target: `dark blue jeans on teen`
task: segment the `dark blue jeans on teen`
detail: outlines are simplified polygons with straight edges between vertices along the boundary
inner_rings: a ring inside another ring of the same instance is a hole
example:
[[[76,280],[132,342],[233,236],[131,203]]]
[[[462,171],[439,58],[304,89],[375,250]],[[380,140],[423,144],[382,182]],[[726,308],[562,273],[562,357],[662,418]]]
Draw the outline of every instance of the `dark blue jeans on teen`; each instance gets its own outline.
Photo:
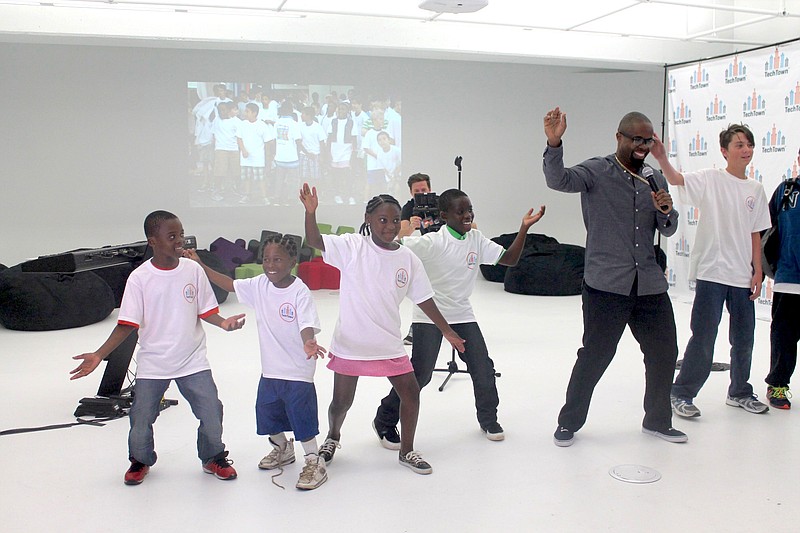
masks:
[[[181,394],[188,402],[194,415],[200,422],[197,433],[197,442],[198,456],[204,464],[225,450],[222,438],[223,405],[218,398],[218,393],[210,369],[186,376],[173,379],[137,379],[134,386],[134,398],[129,414],[130,421],[129,444],[129,458],[150,466],[156,463],[157,455],[154,449],[153,425],[160,412],[160,403],[171,381],[175,381]]]
[[[696,286],[690,324],[692,335],[687,345],[680,371],[672,388],[672,394],[681,399],[688,400],[695,398],[709,376],[713,362],[714,348],[724,305],[730,314],[729,335],[730,349],[730,383],[727,395],[733,398],[750,397],[753,393],[753,387],[748,383],[749,378],[754,340],[755,312],[754,302],[750,299],[751,289],[730,286],[698,279]]]
[[[669,396],[678,351],[673,309],[667,293],[642,296],[637,296],[635,283],[631,294],[626,296],[593,289],[584,283],[582,293],[584,331],[583,346],[577,351],[577,357],[566,392],[566,401],[559,414],[558,424],[574,432],[578,431],[585,424],[593,391],[615,355],[620,339],[627,325],[637,341],[644,356],[645,374],[644,414],[643,427],[653,430],[664,430],[671,427],[672,412]]]
[[[765,381],[769,385],[776,387],[788,387],[796,365],[797,357],[797,346],[800,339],[800,327],[797,322],[800,315],[800,294],[774,292],[772,299],[772,319],[770,331],[771,349],[771,369]]]
[[[465,352],[458,355],[466,364],[467,370],[472,378],[478,421],[482,428],[497,421],[497,410],[499,399],[497,390],[494,365],[489,355],[481,330],[476,322],[451,324],[452,329],[465,341]],[[443,335],[435,325],[422,323],[412,323],[413,342],[411,362],[414,368],[414,372],[421,389],[427,385],[431,380],[441,346]],[[382,399],[375,421],[378,428],[396,426],[399,420],[400,398],[392,388],[388,396]]]

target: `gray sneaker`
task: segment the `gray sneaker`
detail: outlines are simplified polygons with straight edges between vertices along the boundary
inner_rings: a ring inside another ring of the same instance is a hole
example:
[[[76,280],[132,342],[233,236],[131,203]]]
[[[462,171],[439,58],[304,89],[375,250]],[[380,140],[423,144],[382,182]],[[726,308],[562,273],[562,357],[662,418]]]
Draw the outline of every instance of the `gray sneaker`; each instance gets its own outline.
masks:
[[[672,395],[671,394],[670,399],[672,408],[676,415],[686,418],[699,417],[701,416],[701,411],[693,404],[691,400],[685,400]]]
[[[736,407],[740,407],[750,413],[759,414],[767,412],[769,410],[769,406],[759,401],[755,395],[752,396],[735,398],[728,396],[726,400],[727,405]]]
[[[411,451],[404,455],[400,452],[399,457],[399,462],[400,464],[409,468],[416,473],[425,475],[432,473],[432,468],[430,464],[422,458],[419,452]]]

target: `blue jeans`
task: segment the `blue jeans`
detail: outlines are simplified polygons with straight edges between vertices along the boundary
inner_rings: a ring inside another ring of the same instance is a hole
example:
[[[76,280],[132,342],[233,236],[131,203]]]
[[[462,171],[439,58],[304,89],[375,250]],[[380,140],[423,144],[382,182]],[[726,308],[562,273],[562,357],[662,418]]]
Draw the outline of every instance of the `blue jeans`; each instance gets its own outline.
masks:
[[[473,383],[474,395],[478,421],[482,428],[497,421],[497,409],[499,400],[496,384],[494,364],[490,357],[481,330],[476,322],[451,324],[452,329],[465,340],[465,351],[458,356],[465,362]],[[412,323],[413,342],[411,362],[414,368],[415,375],[421,390],[430,382],[438,356],[443,336],[440,330],[434,324]],[[382,401],[376,416],[376,426],[387,427],[396,426],[399,420],[400,399],[393,388]]]
[[[749,289],[729,286],[707,281],[697,280],[695,296],[691,317],[691,327],[692,335],[687,345],[680,371],[672,387],[672,394],[682,399],[689,400],[695,398],[709,376],[712,366],[715,343],[724,305],[728,309],[730,316],[729,332],[730,352],[730,383],[727,395],[733,398],[750,397],[753,393],[753,388],[748,382],[749,378],[754,340],[755,316],[754,302],[749,299],[751,293]]]
[[[222,429],[223,407],[218,397],[217,389],[210,370],[205,370],[194,374],[174,379],[180,392],[189,404],[195,417],[200,421],[197,434],[198,456],[204,464],[226,449],[222,441]],[[129,412],[130,428],[128,443],[130,458],[150,466],[156,463],[157,455],[154,449],[153,425],[160,412],[159,405],[172,379],[137,379],[134,386],[133,403]]]

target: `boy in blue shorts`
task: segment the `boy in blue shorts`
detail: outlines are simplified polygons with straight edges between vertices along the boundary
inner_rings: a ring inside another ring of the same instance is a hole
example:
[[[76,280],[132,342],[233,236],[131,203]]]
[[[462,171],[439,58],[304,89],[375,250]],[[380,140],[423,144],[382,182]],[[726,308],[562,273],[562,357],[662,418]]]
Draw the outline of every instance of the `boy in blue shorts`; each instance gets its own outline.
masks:
[[[235,479],[237,475],[221,440],[223,409],[206,355],[206,339],[200,319],[228,331],[239,329],[244,325],[244,314],[223,318],[218,313],[218,305],[208,279],[196,263],[183,258],[184,231],[180,221],[174,214],[164,211],[155,211],[145,218],[144,231],[154,256],[132,272],[127,281],[116,325],[110,336],[97,351],[72,357],[83,362],[70,372],[72,380],[89,374],[136,329],[139,334],[139,350],[137,356],[137,373],[133,393],[133,403],[129,413],[131,427],[128,439],[130,466],[124,477],[125,485],[139,485],[157,459],[154,445],[152,426],[159,414],[162,397],[173,379],[199,421],[197,447],[204,471],[224,480]]]
[[[301,441],[305,456],[305,464],[296,485],[298,489],[311,490],[318,487],[327,480],[325,461],[319,458],[316,436],[319,432],[317,398],[313,379],[317,358],[324,356],[325,350],[317,344],[315,336],[320,330],[319,320],[313,299],[307,286],[291,274],[297,255],[297,244],[286,236],[273,236],[266,241],[263,248],[263,274],[252,278],[234,280],[204,265],[193,249],[186,254],[199,263],[213,283],[226,290],[235,292],[240,302],[255,307],[262,366],[262,376],[259,383],[256,404],[257,434],[268,435],[273,450],[259,462],[259,468],[267,470],[278,469],[295,461],[293,441],[288,439],[283,432],[292,431],[296,440]]]

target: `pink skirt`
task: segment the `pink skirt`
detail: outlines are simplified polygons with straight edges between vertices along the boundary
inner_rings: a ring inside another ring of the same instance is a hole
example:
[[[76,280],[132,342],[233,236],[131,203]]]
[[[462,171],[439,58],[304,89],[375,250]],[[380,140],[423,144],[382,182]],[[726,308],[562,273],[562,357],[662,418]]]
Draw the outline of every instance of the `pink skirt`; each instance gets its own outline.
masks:
[[[326,367],[339,374],[351,376],[391,377],[414,372],[413,368],[407,355],[391,359],[373,360],[354,360],[337,357],[333,354],[329,352],[330,360]]]

